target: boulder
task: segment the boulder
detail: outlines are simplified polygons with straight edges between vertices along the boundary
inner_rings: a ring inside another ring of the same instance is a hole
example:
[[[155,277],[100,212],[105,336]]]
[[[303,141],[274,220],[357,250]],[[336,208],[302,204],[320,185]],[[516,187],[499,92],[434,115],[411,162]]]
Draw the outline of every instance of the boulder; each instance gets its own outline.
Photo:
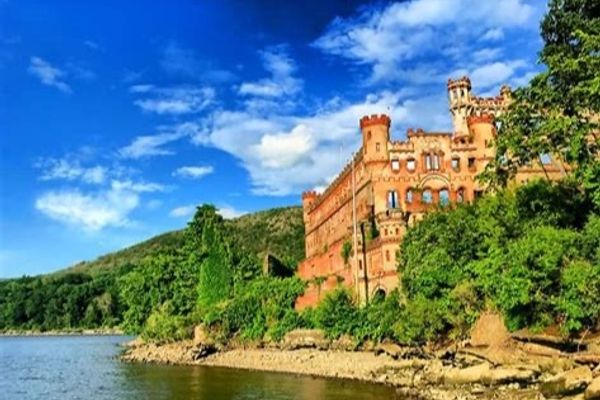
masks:
[[[207,331],[203,324],[194,327],[193,338],[193,344],[195,345],[199,345],[208,343],[212,343],[212,340],[211,340]]]
[[[589,367],[585,366],[573,369],[557,375],[543,382],[540,387],[543,394],[550,397],[555,396],[561,396],[575,394],[583,392],[592,381],[592,373]]]
[[[326,349],[329,343],[326,338],[325,333],[319,329],[298,329],[288,332],[283,339],[283,347],[286,349],[291,350],[303,348],[313,348]]]
[[[397,359],[403,356],[403,348],[397,344],[391,343],[381,343],[376,346],[374,351],[376,355],[383,354],[388,355],[394,359]]]
[[[588,400],[596,399],[600,399],[600,377],[596,377],[590,384],[585,391],[585,399]]]
[[[357,349],[358,345],[355,339],[352,337],[348,335],[342,335],[341,337],[336,340],[332,342],[331,347],[334,350],[350,351],[354,351]]]
[[[453,369],[447,372],[444,376],[444,382],[447,384],[456,385],[460,385],[477,383],[482,382],[488,378],[490,374],[490,365],[487,363],[482,363],[476,366],[460,369]]]
[[[482,313],[471,329],[469,345],[476,347],[491,346],[501,345],[511,336],[505,326],[502,318],[498,313],[486,312]]]
[[[513,383],[524,383],[531,382],[535,379],[538,374],[537,372],[531,369],[503,368],[494,369],[489,371],[488,379],[484,383],[492,385],[506,384]]]

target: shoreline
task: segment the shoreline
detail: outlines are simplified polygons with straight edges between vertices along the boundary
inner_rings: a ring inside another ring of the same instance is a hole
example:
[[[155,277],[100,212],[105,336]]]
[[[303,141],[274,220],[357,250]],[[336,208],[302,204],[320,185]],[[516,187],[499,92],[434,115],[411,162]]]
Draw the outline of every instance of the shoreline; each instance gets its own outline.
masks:
[[[116,328],[103,328],[101,329],[92,329],[58,330],[41,331],[37,330],[8,330],[0,333],[0,337],[40,337],[63,336],[127,336],[124,332]]]
[[[394,387],[398,398],[417,399],[539,399],[550,398],[573,399],[600,399],[600,354],[593,343],[588,343],[586,352],[568,353],[542,345],[520,340],[513,337],[503,337],[501,341],[476,345],[477,338],[472,338],[470,343],[455,343],[443,348],[405,347],[392,343],[381,343],[358,350],[353,346],[345,346],[340,342],[322,343],[314,340],[315,331],[298,331],[295,342],[290,340],[259,347],[250,347],[230,342],[229,347],[219,349],[201,334],[196,339],[162,344],[144,343],[140,338],[124,344],[125,349],[119,358],[124,362],[215,367],[310,376],[319,378],[351,380]],[[597,397],[588,397],[588,391],[597,387]]]

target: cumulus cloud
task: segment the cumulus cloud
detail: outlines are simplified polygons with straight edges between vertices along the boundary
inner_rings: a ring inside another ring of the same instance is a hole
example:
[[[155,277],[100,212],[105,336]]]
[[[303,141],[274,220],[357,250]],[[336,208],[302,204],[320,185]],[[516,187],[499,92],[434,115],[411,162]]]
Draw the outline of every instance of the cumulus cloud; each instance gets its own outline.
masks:
[[[56,180],[63,180],[72,181],[79,180],[85,183],[94,184],[100,184],[105,181],[109,170],[103,166],[97,165],[89,167],[84,167],[81,162],[74,155],[61,158],[43,158],[37,161],[34,166],[41,171],[40,179],[45,181]]]
[[[155,87],[151,85],[135,85],[130,88],[130,92],[144,96],[134,101],[134,104],[147,112],[152,112],[161,115],[177,115],[197,113],[205,109],[209,106],[213,104],[215,97],[215,92],[213,88],[205,86],[203,87],[190,86],[168,87]]]
[[[65,81],[67,74],[64,70],[59,69],[40,57],[31,57],[28,71],[31,75],[36,76],[42,84],[56,88],[65,93],[71,93],[72,91],[70,86]]]
[[[270,77],[251,82],[245,82],[240,85],[238,92],[242,95],[246,95],[262,97],[280,97],[284,95],[291,95],[296,93],[302,88],[302,81],[293,76],[297,68],[295,63],[289,56],[285,46],[277,46],[259,52],[264,65],[265,70],[270,73]]]
[[[165,145],[177,140],[181,139],[184,135],[178,132],[171,132],[169,133],[160,133],[153,135],[138,136],[128,145],[119,150],[119,154],[124,158],[139,159],[144,157],[148,157],[160,155],[171,155],[175,153],[173,151],[164,147]]]
[[[329,26],[324,34],[312,44],[325,53],[351,62],[370,67],[369,83],[376,83],[386,81],[411,81],[411,76],[405,74],[406,63],[419,64],[423,68],[436,71],[435,75],[456,69],[465,68],[473,61],[471,54],[478,50],[477,44],[480,39],[497,41],[503,38],[506,31],[515,30],[537,36],[535,18],[543,10],[521,0],[510,0],[499,2],[489,2],[474,0],[414,0],[402,2],[394,2],[382,8],[377,6],[366,8],[358,15],[347,18],[336,18]]]
[[[214,168],[211,166],[184,166],[177,169],[173,172],[173,176],[184,177],[182,178],[200,179],[214,172]]]
[[[169,212],[169,216],[177,218],[188,217],[192,216],[194,213],[196,209],[196,205],[184,205],[186,206],[182,206],[174,208]]]
[[[237,218],[246,214],[247,214],[247,212],[238,210],[230,206],[222,206],[217,209],[217,213],[221,215],[224,219],[232,219]]]
[[[50,218],[73,226],[93,231],[100,230],[106,227],[120,227],[131,223],[126,216],[139,205],[139,197],[135,192],[112,188],[108,190],[86,193],[73,189],[58,191],[49,191],[42,194],[35,202],[35,208]]]

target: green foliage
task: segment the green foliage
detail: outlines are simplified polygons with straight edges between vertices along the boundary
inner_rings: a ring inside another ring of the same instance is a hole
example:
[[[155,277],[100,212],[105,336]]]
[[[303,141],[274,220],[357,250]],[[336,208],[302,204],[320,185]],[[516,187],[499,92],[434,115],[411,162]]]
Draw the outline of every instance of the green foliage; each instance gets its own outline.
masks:
[[[229,239],[230,235],[223,222],[223,218],[218,214],[216,208],[210,205],[204,205],[199,207],[188,227],[188,233],[191,250],[201,262],[198,289],[199,297],[198,297],[200,308],[207,309],[230,296],[233,281],[232,263],[233,259]]]
[[[347,265],[352,252],[352,243],[349,241],[344,241],[341,251],[341,255],[345,265]]]
[[[558,322],[565,333],[571,333],[581,328],[590,326],[600,315],[598,308],[587,305],[596,293],[595,273],[600,226],[597,216],[590,214],[590,201],[570,183],[553,184],[540,180],[518,188],[514,191],[505,190],[484,198],[472,205],[460,205],[451,210],[443,210],[430,214],[421,222],[409,230],[402,243],[398,262],[406,297],[406,303],[395,329],[398,339],[410,342],[433,338],[441,334],[449,334],[454,337],[464,336],[482,309],[489,306],[496,308],[503,313],[509,328],[516,329],[526,326],[540,328]],[[582,276],[589,280],[590,286],[584,289],[575,284],[584,282]],[[584,265],[588,266],[587,275],[583,274]]]
[[[574,261],[565,267],[561,274],[560,280],[561,288],[559,296],[555,301],[556,309],[563,318],[562,328],[564,333],[574,333],[580,331],[584,328],[594,327],[600,315],[600,264],[593,265],[585,261]]]
[[[344,288],[338,288],[333,291],[328,293],[319,305],[315,312],[314,321],[317,327],[323,329],[328,337],[332,338],[336,338],[344,334],[352,334],[359,323],[359,313],[350,293]]]
[[[590,193],[596,207],[600,207],[600,137],[598,133],[599,126],[597,117],[600,113],[600,4],[594,0],[550,0],[548,12],[541,23],[541,32],[544,46],[539,59],[547,68],[532,79],[528,86],[515,90],[509,110],[501,116],[497,140],[497,153],[495,161],[489,164],[484,177],[492,183],[505,185],[519,167],[538,162],[542,154],[551,154],[561,166],[569,165],[577,182]]]
[[[144,340],[149,341],[162,343],[176,341],[191,338],[193,331],[187,318],[179,315],[173,315],[174,311],[168,302],[162,305],[151,313],[144,325],[141,335]]]
[[[302,324],[302,321],[293,308],[296,299],[304,290],[304,282],[295,277],[291,278],[262,277],[245,283],[237,287],[234,295],[226,301],[213,308],[213,312],[206,314],[205,323],[214,330],[221,339],[227,339],[236,336],[243,340],[253,341],[262,339],[266,334],[269,339],[278,340],[288,331]]]

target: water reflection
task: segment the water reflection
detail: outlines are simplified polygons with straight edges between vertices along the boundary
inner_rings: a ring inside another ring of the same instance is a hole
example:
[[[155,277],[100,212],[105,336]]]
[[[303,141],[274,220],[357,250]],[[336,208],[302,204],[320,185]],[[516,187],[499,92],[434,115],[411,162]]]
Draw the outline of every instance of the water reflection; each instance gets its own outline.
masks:
[[[321,399],[336,400],[369,400],[393,398],[394,389],[349,381],[331,380],[286,374],[256,372],[222,368],[124,364],[115,359],[120,349],[117,345],[127,339],[122,337],[25,337],[21,338],[0,338],[0,392],[3,400],[22,399],[153,399],[177,400],[184,399],[215,400],[317,400]]]

